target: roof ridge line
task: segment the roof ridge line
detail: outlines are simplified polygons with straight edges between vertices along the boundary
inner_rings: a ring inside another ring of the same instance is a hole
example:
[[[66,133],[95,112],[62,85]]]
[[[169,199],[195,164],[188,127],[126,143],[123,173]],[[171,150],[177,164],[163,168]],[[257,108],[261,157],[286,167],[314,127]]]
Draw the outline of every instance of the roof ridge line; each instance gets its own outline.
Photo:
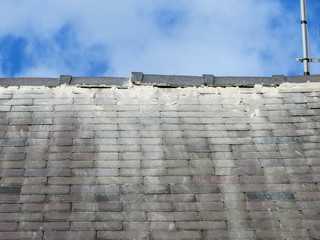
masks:
[[[58,78],[34,78],[30,77],[12,78],[0,78],[0,86],[41,86],[54,87],[65,84],[74,86],[87,87],[110,87],[129,88],[132,84],[137,85],[145,85],[157,87],[199,87],[203,86],[214,87],[253,87],[258,84],[265,86],[278,86],[283,83],[297,83],[320,82],[320,75],[296,76],[273,75],[270,77],[238,76],[215,76],[212,74],[204,74],[201,76],[173,75],[145,74],[141,72],[131,72],[130,78],[120,77],[74,77],[70,75],[62,75]]]

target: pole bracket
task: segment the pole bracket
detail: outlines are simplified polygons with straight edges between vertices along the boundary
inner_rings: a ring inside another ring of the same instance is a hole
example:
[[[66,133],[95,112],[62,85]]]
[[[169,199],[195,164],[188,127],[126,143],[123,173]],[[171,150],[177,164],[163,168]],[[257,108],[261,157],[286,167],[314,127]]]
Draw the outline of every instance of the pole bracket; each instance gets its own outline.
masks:
[[[320,62],[320,58],[296,58],[296,62],[302,62],[306,60],[309,62]]]

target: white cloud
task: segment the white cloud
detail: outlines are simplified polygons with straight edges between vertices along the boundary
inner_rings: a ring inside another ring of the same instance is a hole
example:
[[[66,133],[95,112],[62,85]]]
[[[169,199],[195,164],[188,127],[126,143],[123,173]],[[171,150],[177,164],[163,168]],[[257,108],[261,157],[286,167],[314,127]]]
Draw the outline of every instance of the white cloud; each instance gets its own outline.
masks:
[[[16,75],[49,76],[56,77],[61,74],[81,75],[90,73],[90,62],[95,61],[108,63],[109,68],[104,75],[129,76],[130,71],[142,71],[146,73],[169,74],[200,75],[204,73],[211,73],[217,75],[264,75],[297,73],[296,69],[303,69],[294,59],[301,56],[299,15],[283,7],[280,0],[227,0],[223,1],[213,0],[107,0],[30,0],[26,1],[16,0],[0,1],[0,38],[9,34],[16,36],[22,36],[29,40],[28,54],[32,57],[33,65],[27,65]],[[55,35],[65,26],[71,26],[73,40],[70,46],[64,49],[59,42],[55,41]],[[98,51],[92,50],[92,46],[100,46]],[[74,59],[75,63],[71,64]]]

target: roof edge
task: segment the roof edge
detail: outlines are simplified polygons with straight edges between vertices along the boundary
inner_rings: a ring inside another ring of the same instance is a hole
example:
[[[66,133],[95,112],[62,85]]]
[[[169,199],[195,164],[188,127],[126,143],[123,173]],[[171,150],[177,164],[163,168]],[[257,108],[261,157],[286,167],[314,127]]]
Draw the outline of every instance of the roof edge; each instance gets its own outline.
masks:
[[[61,75],[60,78],[0,78],[0,86],[40,86],[55,87],[64,84],[85,87],[111,87],[128,88],[131,84],[140,85],[148,85],[160,87],[187,87],[208,86],[212,87],[225,86],[235,86],[252,87],[257,84],[267,86],[277,86],[283,83],[297,83],[320,82],[320,75],[294,76],[274,75],[270,77],[252,77],[220,76],[218,77],[211,74],[204,74],[201,76],[166,75],[149,74],[145,74],[141,72],[131,72],[130,78],[118,77],[73,77],[70,75]]]

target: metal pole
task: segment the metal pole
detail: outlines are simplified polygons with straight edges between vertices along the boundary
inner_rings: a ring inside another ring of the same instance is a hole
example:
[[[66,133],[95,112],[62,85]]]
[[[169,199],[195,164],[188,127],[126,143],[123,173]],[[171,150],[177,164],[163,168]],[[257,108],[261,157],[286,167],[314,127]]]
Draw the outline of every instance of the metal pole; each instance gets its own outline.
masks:
[[[304,71],[304,75],[310,75],[309,62],[308,51],[307,32],[307,25],[306,6],[306,0],[300,0],[301,10],[301,19],[302,33],[303,51],[303,57]]]

